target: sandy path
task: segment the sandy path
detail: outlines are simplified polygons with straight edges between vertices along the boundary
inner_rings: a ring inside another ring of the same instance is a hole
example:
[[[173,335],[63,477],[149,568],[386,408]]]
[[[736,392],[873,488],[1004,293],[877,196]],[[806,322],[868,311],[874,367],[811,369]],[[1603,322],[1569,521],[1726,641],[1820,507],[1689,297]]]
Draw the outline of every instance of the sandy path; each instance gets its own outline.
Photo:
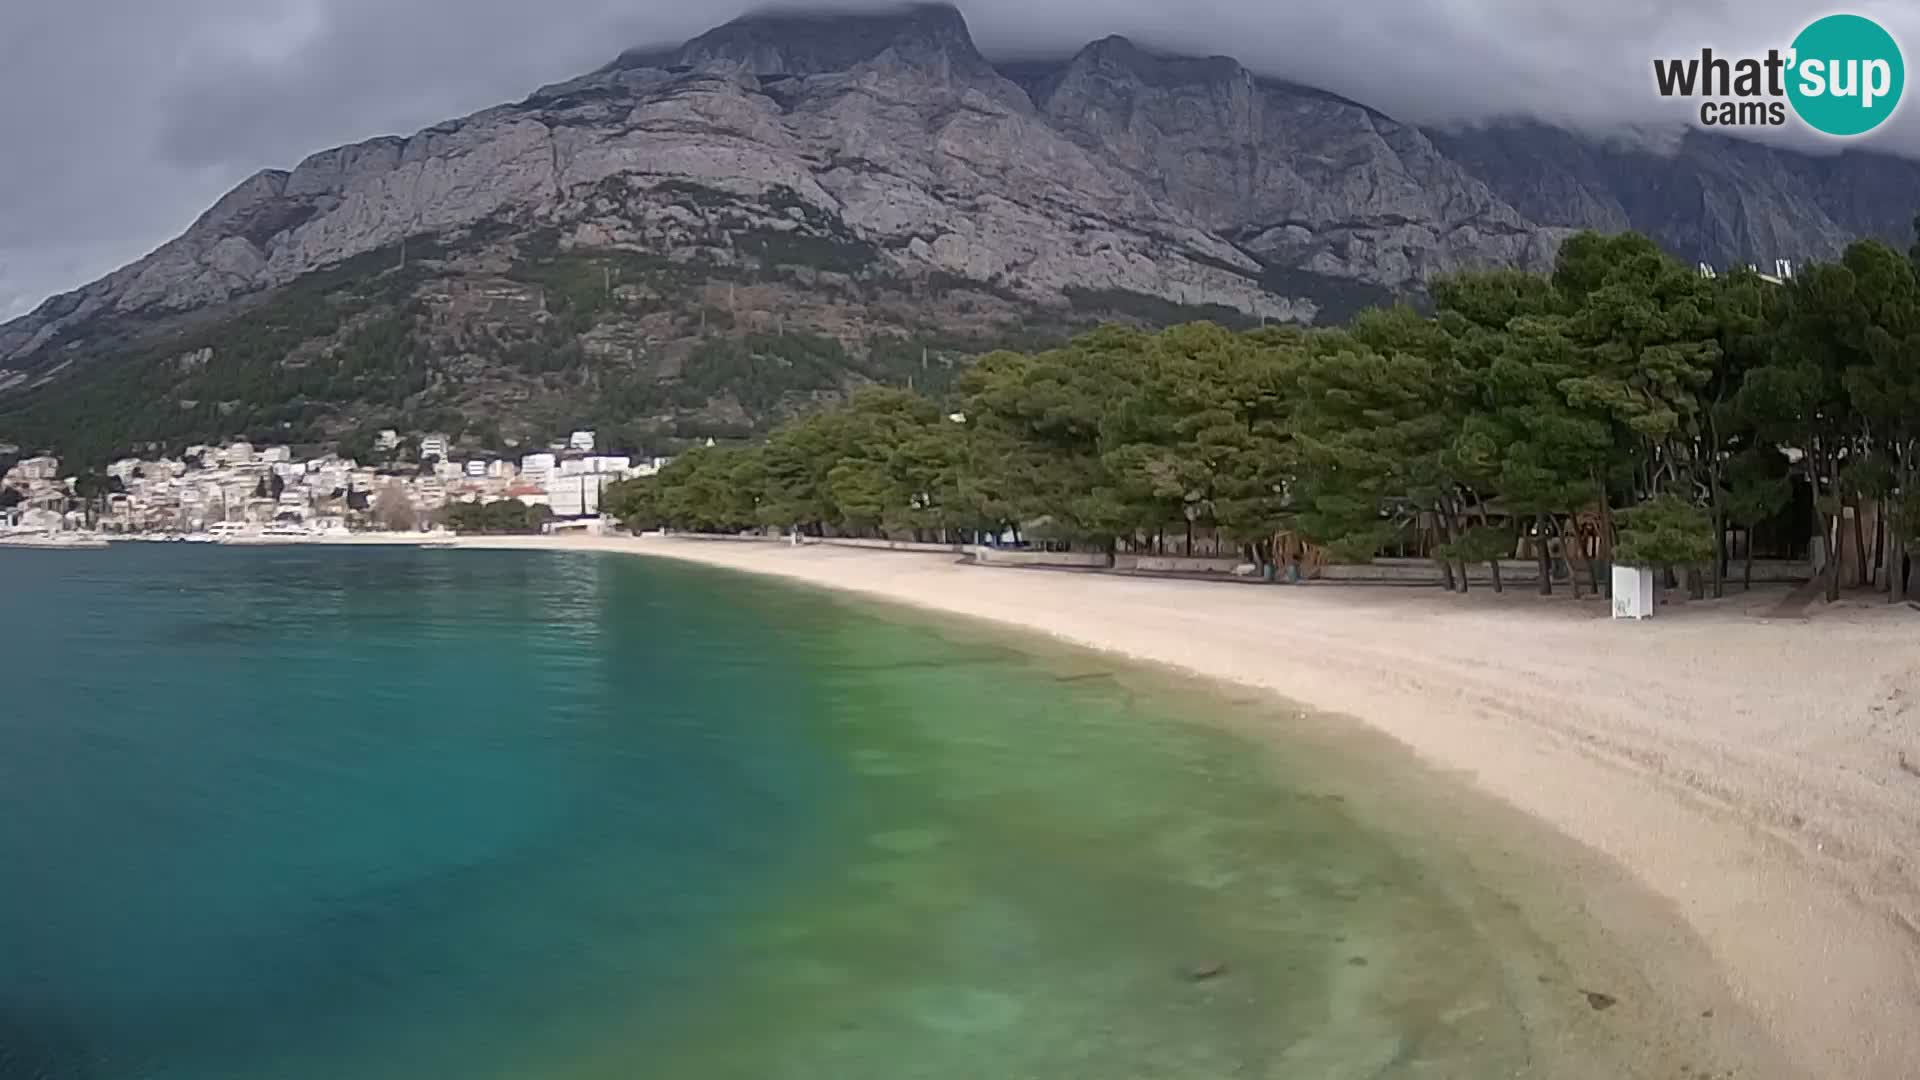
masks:
[[[1421,589],[1265,588],[962,566],[949,556],[658,538],[461,540],[459,544],[653,554],[766,574],[1037,630],[1071,642],[1280,693],[1318,709],[1350,714],[1404,742],[1425,759],[1611,858],[1691,925],[1736,994],[1808,1076],[1868,1078],[1920,1076],[1920,778],[1901,763],[1920,769],[1920,619],[1910,609],[1863,605],[1824,611],[1808,622],[1756,618],[1778,595],[1669,609],[1650,624],[1611,623],[1599,607],[1518,595],[1459,598]]]

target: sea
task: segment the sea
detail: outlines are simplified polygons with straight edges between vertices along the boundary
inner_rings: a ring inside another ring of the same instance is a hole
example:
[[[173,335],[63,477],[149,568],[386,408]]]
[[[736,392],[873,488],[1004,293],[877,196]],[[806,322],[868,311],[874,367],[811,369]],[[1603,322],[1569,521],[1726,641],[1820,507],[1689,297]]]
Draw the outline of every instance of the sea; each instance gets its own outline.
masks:
[[[593,553],[127,544],[104,551],[0,551],[0,1080],[340,1080],[344,1078],[688,1078],[692,1080],[1077,1080],[1574,1075],[1542,1071],[1557,1047],[1584,1064],[1622,1040],[1631,1008],[1601,1014],[1543,922],[1471,876],[1456,823],[1395,801],[1441,784],[1384,748],[1330,737],[1294,707],[1016,635],[714,569]]]

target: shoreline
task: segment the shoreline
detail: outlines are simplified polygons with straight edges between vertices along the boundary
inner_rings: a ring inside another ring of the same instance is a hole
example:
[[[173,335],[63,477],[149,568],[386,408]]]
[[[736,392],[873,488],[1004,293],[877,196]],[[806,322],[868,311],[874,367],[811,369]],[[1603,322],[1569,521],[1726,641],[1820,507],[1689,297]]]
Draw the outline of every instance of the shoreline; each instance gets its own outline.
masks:
[[[1920,623],[1904,608],[1843,604],[1808,621],[1758,619],[1768,595],[1676,608],[1649,624],[1611,623],[1595,608],[1513,595],[1468,598],[1402,590],[1209,588],[1207,583],[1067,574],[1018,574],[960,565],[951,556],[767,543],[727,543],[654,537],[465,537],[457,548],[641,554],[766,575],[935,612],[984,619],[1111,655],[1273,693],[1290,702],[1349,717],[1411,749],[1419,759],[1604,858],[1668,908],[1696,937],[1713,971],[1796,1070],[1806,1076],[1909,1077],[1920,1058],[1920,882],[1908,854],[1920,828],[1920,736],[1903,731],[1920,717]],[[1635,955],[1655,984],[1698,982],[1677,957]],[[1602,933],[1632,936],[1596,905],[1587,909]]]

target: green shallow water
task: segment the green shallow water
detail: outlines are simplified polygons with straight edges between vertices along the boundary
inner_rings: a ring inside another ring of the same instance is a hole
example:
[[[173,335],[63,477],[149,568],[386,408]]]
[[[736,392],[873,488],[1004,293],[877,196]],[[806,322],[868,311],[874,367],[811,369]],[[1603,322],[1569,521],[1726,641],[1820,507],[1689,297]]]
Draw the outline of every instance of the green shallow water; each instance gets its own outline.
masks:
[[[1406,767],[1297,723],[1292,711],[973,626],[945,624],[720,572],[613,556],[359,549],[215,550],[144,546],[96,552],[0,552],[0,647],[9,695],[0,730],[0,1078],[448,1077],[927,1078],[1209,1078],[1571,1075],[1553,1055],[1623,1076],[1596,1056],[1632,1039],[1588,1016],[1554,941],[1469,874],[1434,822],[1402,830],[1367,821],[1368,789],[1426,785]],[[1277,718],[1298,730],[1278,751],[1232,732]]]

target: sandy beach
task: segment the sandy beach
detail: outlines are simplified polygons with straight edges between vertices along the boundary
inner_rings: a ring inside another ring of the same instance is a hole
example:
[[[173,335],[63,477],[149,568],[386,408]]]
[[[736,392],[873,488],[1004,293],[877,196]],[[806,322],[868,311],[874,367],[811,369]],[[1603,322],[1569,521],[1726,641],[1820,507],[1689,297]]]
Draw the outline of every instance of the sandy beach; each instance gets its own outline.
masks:
[[[1423,589],[1269,588],[968,566],[947,555],[659,538],[462,538],[459,546],[624,552],[694,561],[1017,626],[1075,644],[1283,695],[1292,702],[1353,718],[1403,743],[1423,759],[1608,859],[1675,913],[1699,940],[1698,956],[1676,949],[1671,965],[1709,965],[1802,1076],[1910,1078],[1920,1069],[1920,872],[1913,864],[1920,828],[1920,615],[1866,603],[1819,610],[1803,621],[1762,618],[1780,593],[1668,608],[1652,623],[1612,623],[1601,606],[1512,594],[1461,598]],[[1675,980],[1710,977],[1674,967]]]

